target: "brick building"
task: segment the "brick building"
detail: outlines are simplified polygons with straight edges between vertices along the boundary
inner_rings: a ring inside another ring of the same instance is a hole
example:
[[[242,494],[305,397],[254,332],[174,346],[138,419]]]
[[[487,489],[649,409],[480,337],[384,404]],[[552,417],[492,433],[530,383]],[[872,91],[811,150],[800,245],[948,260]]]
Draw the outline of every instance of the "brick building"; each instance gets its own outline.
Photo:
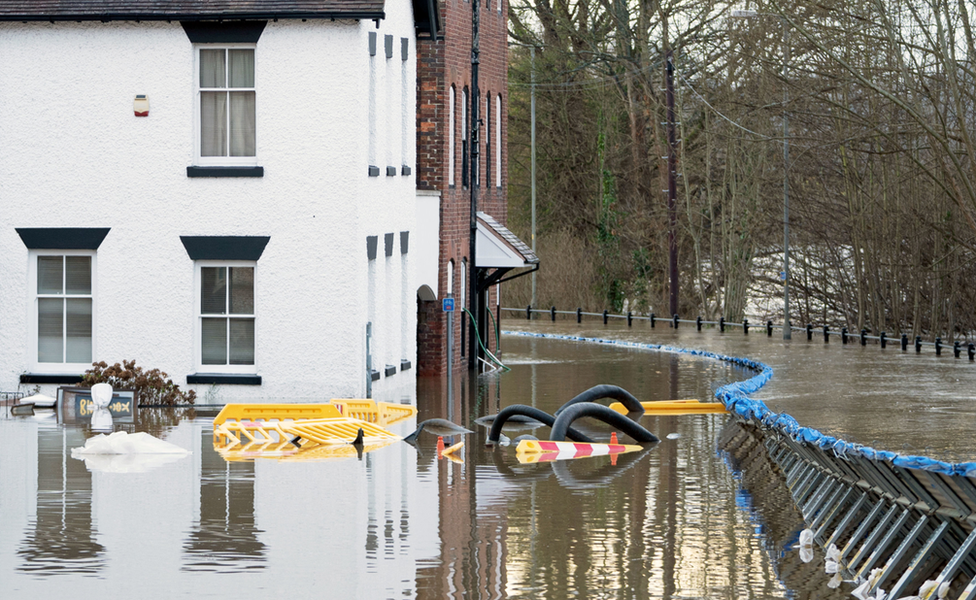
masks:
[[[438,0],[439,35],[432,39],[418,40],[417,135],[417,193],[439,197],[439,250],[436,297],[418,298],[418,375],[439,375],[447,372],[447,318],[438,299],[454,296],[457,308],[453,322],[452,364],[455,371],[470,366],[472,321],[460,308],[470,306],[470,255],[472,186],[477,189],[478,232],[475,275],[479,278],[478,327],[487,348],[493,352],[497,347],[493,323],[486,311],[491,310],[497,321],[500,286],[489,284],[505,277],[510,269],[537,265],[536,256],[504,227],[507,217],[507,125],[508,103],[507,74],[507,0]],[[477,98],[472,98],[472,40],[473,2],[478,2],[480,47]],[[478,128],[471,127],[472,100],[478,101]],[[478,143],[478,162],[472,166],[471,143]]]

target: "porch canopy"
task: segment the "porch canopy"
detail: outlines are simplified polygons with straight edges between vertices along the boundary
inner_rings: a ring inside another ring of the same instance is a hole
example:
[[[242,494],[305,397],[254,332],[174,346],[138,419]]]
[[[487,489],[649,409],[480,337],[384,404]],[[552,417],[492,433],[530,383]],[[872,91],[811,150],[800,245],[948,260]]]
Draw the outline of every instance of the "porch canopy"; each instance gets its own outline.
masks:
[[[479,293],[492,285],[530,273],[538,269],[540,261],[532,249],[507,228],[485,212],[477,212],[476,263],[479,273]],[[504,278],[507,273],[518,268],[528,268],[529,270]]]

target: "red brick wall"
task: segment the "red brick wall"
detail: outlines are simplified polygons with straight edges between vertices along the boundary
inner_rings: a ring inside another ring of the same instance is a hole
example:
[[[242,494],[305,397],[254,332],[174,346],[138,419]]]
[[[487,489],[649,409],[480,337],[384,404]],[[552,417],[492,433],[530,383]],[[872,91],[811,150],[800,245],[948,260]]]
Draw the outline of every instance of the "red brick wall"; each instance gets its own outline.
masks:
[[[419,189],[440,190],[440,272],[438,286],[438,299],[447,294],[446,267],[448,261],[454,260],[454,296],[460,297],[460,265],[469,255],[471,191],[462,184],[461,108],[462,90],[471,88],[471,0],[439,0],[443,40],[419,40],[418,45],[417,185]],[[492,157],[485,154],[485,125],[480,126],[480,187],[478,191],[478,210],[487,212],[503,224],[507,221],[507,8],[507,0],[481,0],[480,9],[479,116],[483,122],[491,119]],[[440,303],[420,303],[418,315],[418,374],[422,376],[446,373],[446,317],[440,310]],[[449,186],[449,91],[452,84],[456,89],[455,100],[455,186]],[[461,325],[463,314],[458,306],[454,321],[454,365],[457,370],[467,368],[467,360],[461,360]],[[486,168],[494,166],[494,152],[502,152],[501,181],[493,172],[490,186],[486,186]],[[501,94],[501,122],[496,124],[494,105]],[[501,148],[495,148],[494,129],[501,126]],[[491,115],[485,115],[485,99],[489,92],[492,97]],[[489,295],[488,307],[494,308],[494,290]],[[495,339],[491,335],[491,348],[495,348]]]

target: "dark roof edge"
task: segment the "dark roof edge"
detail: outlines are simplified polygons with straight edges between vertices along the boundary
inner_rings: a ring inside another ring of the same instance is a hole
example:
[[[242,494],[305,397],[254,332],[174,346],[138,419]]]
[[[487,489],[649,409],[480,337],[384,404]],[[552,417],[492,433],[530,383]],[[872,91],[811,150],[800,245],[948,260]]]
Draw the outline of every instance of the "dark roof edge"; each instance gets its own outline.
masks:
[[[385,11],[350,11],[329,11],[327,12],[285,12],[279,13],[259,12],[249,13],[245,12],[204,14],[168,13],[122,13],[37,15],[33,14],[0,14],[0,21],[51,21],[187,21],[246,20],[311,19],[327,19],[331,20],[346,19],[370,20],[385,19]]]

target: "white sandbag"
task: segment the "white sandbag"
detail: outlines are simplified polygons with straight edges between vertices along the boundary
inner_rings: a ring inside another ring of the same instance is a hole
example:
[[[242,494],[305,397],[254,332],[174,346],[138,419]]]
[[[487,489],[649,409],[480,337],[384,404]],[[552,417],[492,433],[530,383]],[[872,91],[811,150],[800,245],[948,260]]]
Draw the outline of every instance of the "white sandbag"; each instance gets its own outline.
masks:
[[[130,435],[123,431],[119,431],[108,435],[101,434],[88,439],[83,447],[72,449],[72,456],[132,454],[188,454],[187,450],[143,432],[135,433]]]

